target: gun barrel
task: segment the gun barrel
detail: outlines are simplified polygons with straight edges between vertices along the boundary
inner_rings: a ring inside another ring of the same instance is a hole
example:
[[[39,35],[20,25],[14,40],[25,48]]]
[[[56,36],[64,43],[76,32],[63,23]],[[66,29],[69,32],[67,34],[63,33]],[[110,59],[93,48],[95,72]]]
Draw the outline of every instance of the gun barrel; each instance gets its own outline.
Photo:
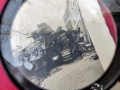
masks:
[[[26,37],[26,38],[30,38],[34,36],[28,36],[30,37]]]

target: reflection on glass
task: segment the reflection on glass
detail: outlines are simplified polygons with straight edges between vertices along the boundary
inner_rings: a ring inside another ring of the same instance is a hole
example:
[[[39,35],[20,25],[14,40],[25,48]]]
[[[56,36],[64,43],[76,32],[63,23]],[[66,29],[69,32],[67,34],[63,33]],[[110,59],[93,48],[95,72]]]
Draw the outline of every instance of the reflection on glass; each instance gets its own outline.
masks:
[[[19,71],[29,80],[38,86],[41,87],[54,90],[61,90],[65,89],[70,90],[83,88],[87,86],[95,81],[102,76],[104,72],[108,67],[111,61],[114,54],[115,46],[114,42],[105,23],[104,19],[97,0],[88,1],[78,0],[35,0],[37,1],[27,0],[22,6],[18,12],[14,21],[10,27],[7,25],[12,23],[9,21],[1,25],[2,27],[10,29],[11,27],[11,31],[7,37],[5,33],[3,36],[7,38],[5,42],[1,45],[3,57],[7,60],[8,64],[6,65],[11,66]],[[10,1],[11,4],[19,5],[19,6],[23,3],[17,1],[16,2]],[[6,19],[6,13],[3,18]],[[2,29],[2,32],[5,32],[5,29]],[[8,11],[12,8],[7,8]],[[9,14],[12,15],[13,13]]]

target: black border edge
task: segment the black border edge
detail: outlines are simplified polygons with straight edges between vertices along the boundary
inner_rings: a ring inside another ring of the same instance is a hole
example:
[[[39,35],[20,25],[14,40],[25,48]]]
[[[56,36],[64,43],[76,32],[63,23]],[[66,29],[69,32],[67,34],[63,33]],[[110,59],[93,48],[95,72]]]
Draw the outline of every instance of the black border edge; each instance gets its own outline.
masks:
[[[3,59],[1,50],[0,51],[0,61],[3,68],[6,74],[9,78],[10,80],[16,87],[17,88],[21,90],[28,90],[24,88],[19,84],[18,83],[15,79],[14,77],[13,79],[13,77],[10,73],[7,67],[5,67],[5,62],[3,60],[5,59]],[[1,23],[2,18],[4,14],[4,10],[5,11],[10,0],[6,0],[6,1],[4,5],[0,14],[0,23]],[[1,29],[1,25],[0,25],[0,29]],[[0,50],[1,48],[1,47],[0,45]]]
[[[5,66],[5,64],[3,60],[1,51],[0,49],[0,61],[3,68],[7,76],[11,78],[8,79],[12,80],[10,81],[16,83],[15,87],[16,85],[16,87],[19,86],[20,88],[20,90],[24,90],[25,89],[21,87],[16,81],[15,79],[14,81],[14,79],[8,70]],[[6,0],[4,5],[0,14],[0,24],[5,10],[6,9],[9,2],[9,0]],[[0,29],[1,29],[1,25],[0,25]],[[1,49],[1,45],[0,48]]]
[[[38,90],[44,90],[34,85],[34,88],[33,86],[32,88],[33,84],[23,77],[27,84],[27,87],[29,87],[29,89],[20,84],[17,80],[16,78],[15,80],[15,76],[14,78],[12,72],[11,74],[9,70],[11,69],[7,67],[6,66],[6,62],[3,60],[6,60],[2,57],[2,53],[0,49],[0,61],[3,68],[6,74],[9,78],[11,81],[16,87],[17,88],[20,90],[35,90],[33,89]],[[5,9],[6,11],[7,5],[8,5],[10,0],[6,0],[5,5],[4,5],[0,14],[0,24],[2,19],[2,18],[4,14]],[[24,0],[23,4],[25,1],[27,0]],[[1,50],[1,45],[0,48]],[[1,27],[0,26],[0,28],[1,28]],[[21,74],[21,76],[22,76],[22,75]]]
[[[120,57],[120,39],[118,38],[117,48],[116,51],[115,56],[112,63],[109,68],[103,76],[104,77],[102,77],[96,82],[103,85],[105,90],[107,90],[111,88],[118,80],[120,77],[120,59],[119,61]],[[30,89],[24,88],[22,88],[24,87],[20,85],[17,81],[10,73],[8,69],[5,65],[6,65],[4,61],[4,58],[2,57],[1,50],[0,51],[0,58],[2,63],[2,67],[3,66],[6,73],[7,73],[8,77],[10,77],[10,79],[15,85],[16,86],[21,90],[28,90]],[[0,23],[2,18],[2,17],[4,13],[4,11],[6,8],[9,2],[9,0],[6,0],[6,2],[1,13],[0,18]],[[44,90],[42,89],[41,89],[35,86],[37,88],[33,88],[36,90]],[[83,90],[90,90],[90,87],[88,87]],[[33,86],[33,84],[29,82],[31,86],[32,84]],[[30,90],[34,90],[33,89],[32,87]]]

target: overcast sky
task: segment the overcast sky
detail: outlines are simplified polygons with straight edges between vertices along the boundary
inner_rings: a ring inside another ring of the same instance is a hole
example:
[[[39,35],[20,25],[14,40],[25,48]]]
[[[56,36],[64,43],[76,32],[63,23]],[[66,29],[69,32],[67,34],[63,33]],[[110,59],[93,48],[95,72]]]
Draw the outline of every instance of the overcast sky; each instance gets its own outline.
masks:
[[[24,3],[24,4],[21,8],[16,16],[13,26],[13,29],[16,30],[22,30],[22,32],[26,32],[26,30],[33,31],[37,29],[37,24],[39,24],[43,22],[48,23],[46,24],[50,25],[55,31],[57,27],[61,25],[62,26],[64,27],[63,15],[64,15],[66,8],[66,0],[28,0],[28,1]]]

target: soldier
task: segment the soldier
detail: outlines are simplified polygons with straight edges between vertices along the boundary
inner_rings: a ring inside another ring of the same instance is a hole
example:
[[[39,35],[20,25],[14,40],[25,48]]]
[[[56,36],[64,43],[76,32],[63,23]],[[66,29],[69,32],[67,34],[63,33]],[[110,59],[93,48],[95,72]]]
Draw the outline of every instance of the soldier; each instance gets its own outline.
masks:
[[[75,39],[77,44],[79,44],[79,40],[80,32],[80,26],[79,28],[77,24],[77,27]]]
[[[64,42],[65,43],[67,39],[66,35],[66,31],[61,29],[63,28],[60,26],[59,26],[57,30],[57,36],[59,41],[57,42],[58,46],[60,49],[60,51],[62,51],[64,46]]]
[[[54,41],[53,41],[50,47],[50,50],[52,53],[51,52],[52,56],[59,55],[61,52],[58,47],[55,43]]]
[[[84,43],[84,36],[83,32],[80,32],[80,36],[79,41],[80,43]]]
[[[77,24],[77,30],[80,34],[80,26],[79,28]]]
[[[39,77],[40,77],[42,81],[47,77],[47,73],[46,70],[47,64],[43,59],[42,57],[40,58],[37,60],[36,60],[34,64],[35,72],[38,78]]]

